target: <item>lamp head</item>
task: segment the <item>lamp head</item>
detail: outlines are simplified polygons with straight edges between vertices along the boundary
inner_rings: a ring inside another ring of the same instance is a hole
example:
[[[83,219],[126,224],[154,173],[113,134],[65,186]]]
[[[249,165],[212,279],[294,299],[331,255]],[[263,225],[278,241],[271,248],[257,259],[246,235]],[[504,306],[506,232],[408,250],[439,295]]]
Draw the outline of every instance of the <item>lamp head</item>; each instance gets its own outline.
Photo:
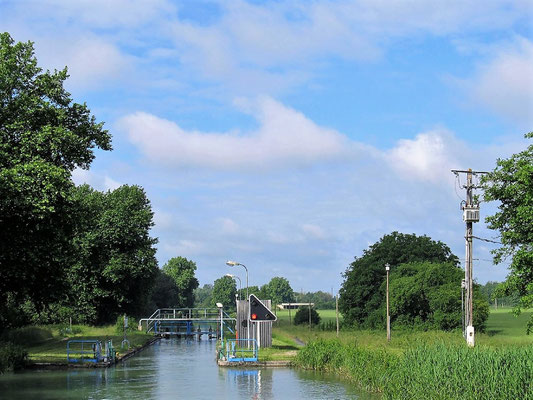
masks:
[[[226,265],[231,266],[241,265],[237,262],[233,261],[228,261],[227,260]]]

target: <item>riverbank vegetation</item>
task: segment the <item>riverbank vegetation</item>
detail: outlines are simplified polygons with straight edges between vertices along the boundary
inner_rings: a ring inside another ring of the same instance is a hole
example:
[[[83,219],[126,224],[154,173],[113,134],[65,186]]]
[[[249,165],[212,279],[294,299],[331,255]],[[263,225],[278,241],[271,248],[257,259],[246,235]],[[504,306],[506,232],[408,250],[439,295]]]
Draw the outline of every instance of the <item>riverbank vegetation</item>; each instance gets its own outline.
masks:
[[[353,343],[344,343],[336,339],[320,339],[308,343],[299,353],[295,361],[299,366],[316,370],[333,371],[345,375],[366,390],[383,392],[385,398],[398,399],[426,399],[430,398],[449,399],[491,399],[531,398],[533,377],[533,347],[500,347],[478,346],[472,349],[467,347],[464,343],[459,344],[441,341],[431,345],[417,340],[402,352],[397,354],[384,348],[380,349],[365,347],[354,340]]]
[[[486,324],[486,333],[476,335],[476,347],[472,349],[467,347],[460,331],[393,329],[391,342],[387,342],[385,332],[381,330],[350,329],[345,326],[341,329],[338,336],[335,329],[328,331],[320,330],[319,326],[289,325],[288,311],[278,311],[278,321],[274,330],[274,337],[284,338],[286,344],[292,339],[292,345],[299,350],[288,354],[286,359],[292,359],[294,364],[302,368],[335,372],[363,389],[384,394],[384,398],[425,399],[429,398],[452,399],[489,399],[528,398],[526,393],[532,393],[533,371],[533,337],[526,335],[524,324],[530,318],[531,312],[524,312],[517,318],[509,308],[492,310]],[[324,321],[335,321],[335,313],[329,310],[318,310]]]
[[[104,344],[108,340],[112,340],[113,344],[119,355],[124,353],[129,349],[141,347],[153,338],[153,335],[134,330],[127,331],[128,346],[121,348],[121,343],[124,337],[122,330],[118,330],[116,325],[94,327],[83,325],[73,325],[72,327],[64,325],[44,325],[40,326],[29,326],[13,329],[4,333],[1,339],[5,340],[11,346],[11,353],[18,352],[22,349],[26,354],[24,361],[12,364],[7,369],[17,369],[32,363],[50,363],[67,365],[67,354],[66,350],[68,339],[99,340]],[[17,360],[22,359],[18,355]]]

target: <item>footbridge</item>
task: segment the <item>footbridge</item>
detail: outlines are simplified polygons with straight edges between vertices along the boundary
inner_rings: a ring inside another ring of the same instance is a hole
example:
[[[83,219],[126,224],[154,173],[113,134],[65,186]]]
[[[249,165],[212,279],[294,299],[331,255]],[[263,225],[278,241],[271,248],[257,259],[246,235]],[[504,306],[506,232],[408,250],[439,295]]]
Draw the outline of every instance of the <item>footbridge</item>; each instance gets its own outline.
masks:
[[[234,333],[236,319],[231,317],[220,308],[164,308],[162,309],[157,309],[150,317],[139,320],[138,329],[144,330],[148,333],[152,332],[156,335],[169,336],[173,335],[178,336],[196,336],[200,339],[202,335],[206,335],[210,338],[214,337],[217,338],[224,336],[224,330]]]

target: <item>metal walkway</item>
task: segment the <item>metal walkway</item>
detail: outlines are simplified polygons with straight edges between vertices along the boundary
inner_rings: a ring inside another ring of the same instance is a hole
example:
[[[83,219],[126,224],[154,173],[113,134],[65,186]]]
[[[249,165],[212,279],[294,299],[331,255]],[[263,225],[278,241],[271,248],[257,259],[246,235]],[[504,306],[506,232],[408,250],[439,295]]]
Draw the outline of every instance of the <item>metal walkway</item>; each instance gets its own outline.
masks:
[[[220,326],[234,334],[234,328],[236,320],[232,318],[225,312],[215,308],[211,309],[205,308],[166,308],[156,310],[150,317],[139,320],[138,330],[146,330],[147,333],[152,332],[156,335],[196,336],[200,337],[205,334],[210,338],[223,336],[223,332],[220,332]]]

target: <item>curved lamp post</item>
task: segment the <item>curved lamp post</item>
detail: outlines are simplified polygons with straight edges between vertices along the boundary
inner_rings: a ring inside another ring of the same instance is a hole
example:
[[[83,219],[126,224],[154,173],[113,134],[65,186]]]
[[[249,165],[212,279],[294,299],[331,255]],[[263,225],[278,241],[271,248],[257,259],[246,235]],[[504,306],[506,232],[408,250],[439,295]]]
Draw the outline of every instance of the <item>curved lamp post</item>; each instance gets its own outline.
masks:
[[[239,283],[240,290],[239,293],[240,294],[239,299],[242,295],[242,284],[241,280],[238,276],[234,275],[228,273],[224,275],[233,279],[238,279]]]
[[[247,306],[248,311],[249,313],[249,308],[248,303],[249,299],[248,286],[248,270],[246,266],[240,263],[234,261],[228,260],[225,265],[232,266],[243,266],[246,272],[246,299],[245,299]],[[250,323],[248,320],[247,325],[247,339],[250,339]],[[248,347],[250,345],[249,341],[248,343]]]
[[[249,297],[248,290],[248,270],[246,266],[240,263],[233,261],[228,261],[227,260],[226,265],[231,266],[243,266],[246,272],[246,300],[248,300],[248,295]]]

